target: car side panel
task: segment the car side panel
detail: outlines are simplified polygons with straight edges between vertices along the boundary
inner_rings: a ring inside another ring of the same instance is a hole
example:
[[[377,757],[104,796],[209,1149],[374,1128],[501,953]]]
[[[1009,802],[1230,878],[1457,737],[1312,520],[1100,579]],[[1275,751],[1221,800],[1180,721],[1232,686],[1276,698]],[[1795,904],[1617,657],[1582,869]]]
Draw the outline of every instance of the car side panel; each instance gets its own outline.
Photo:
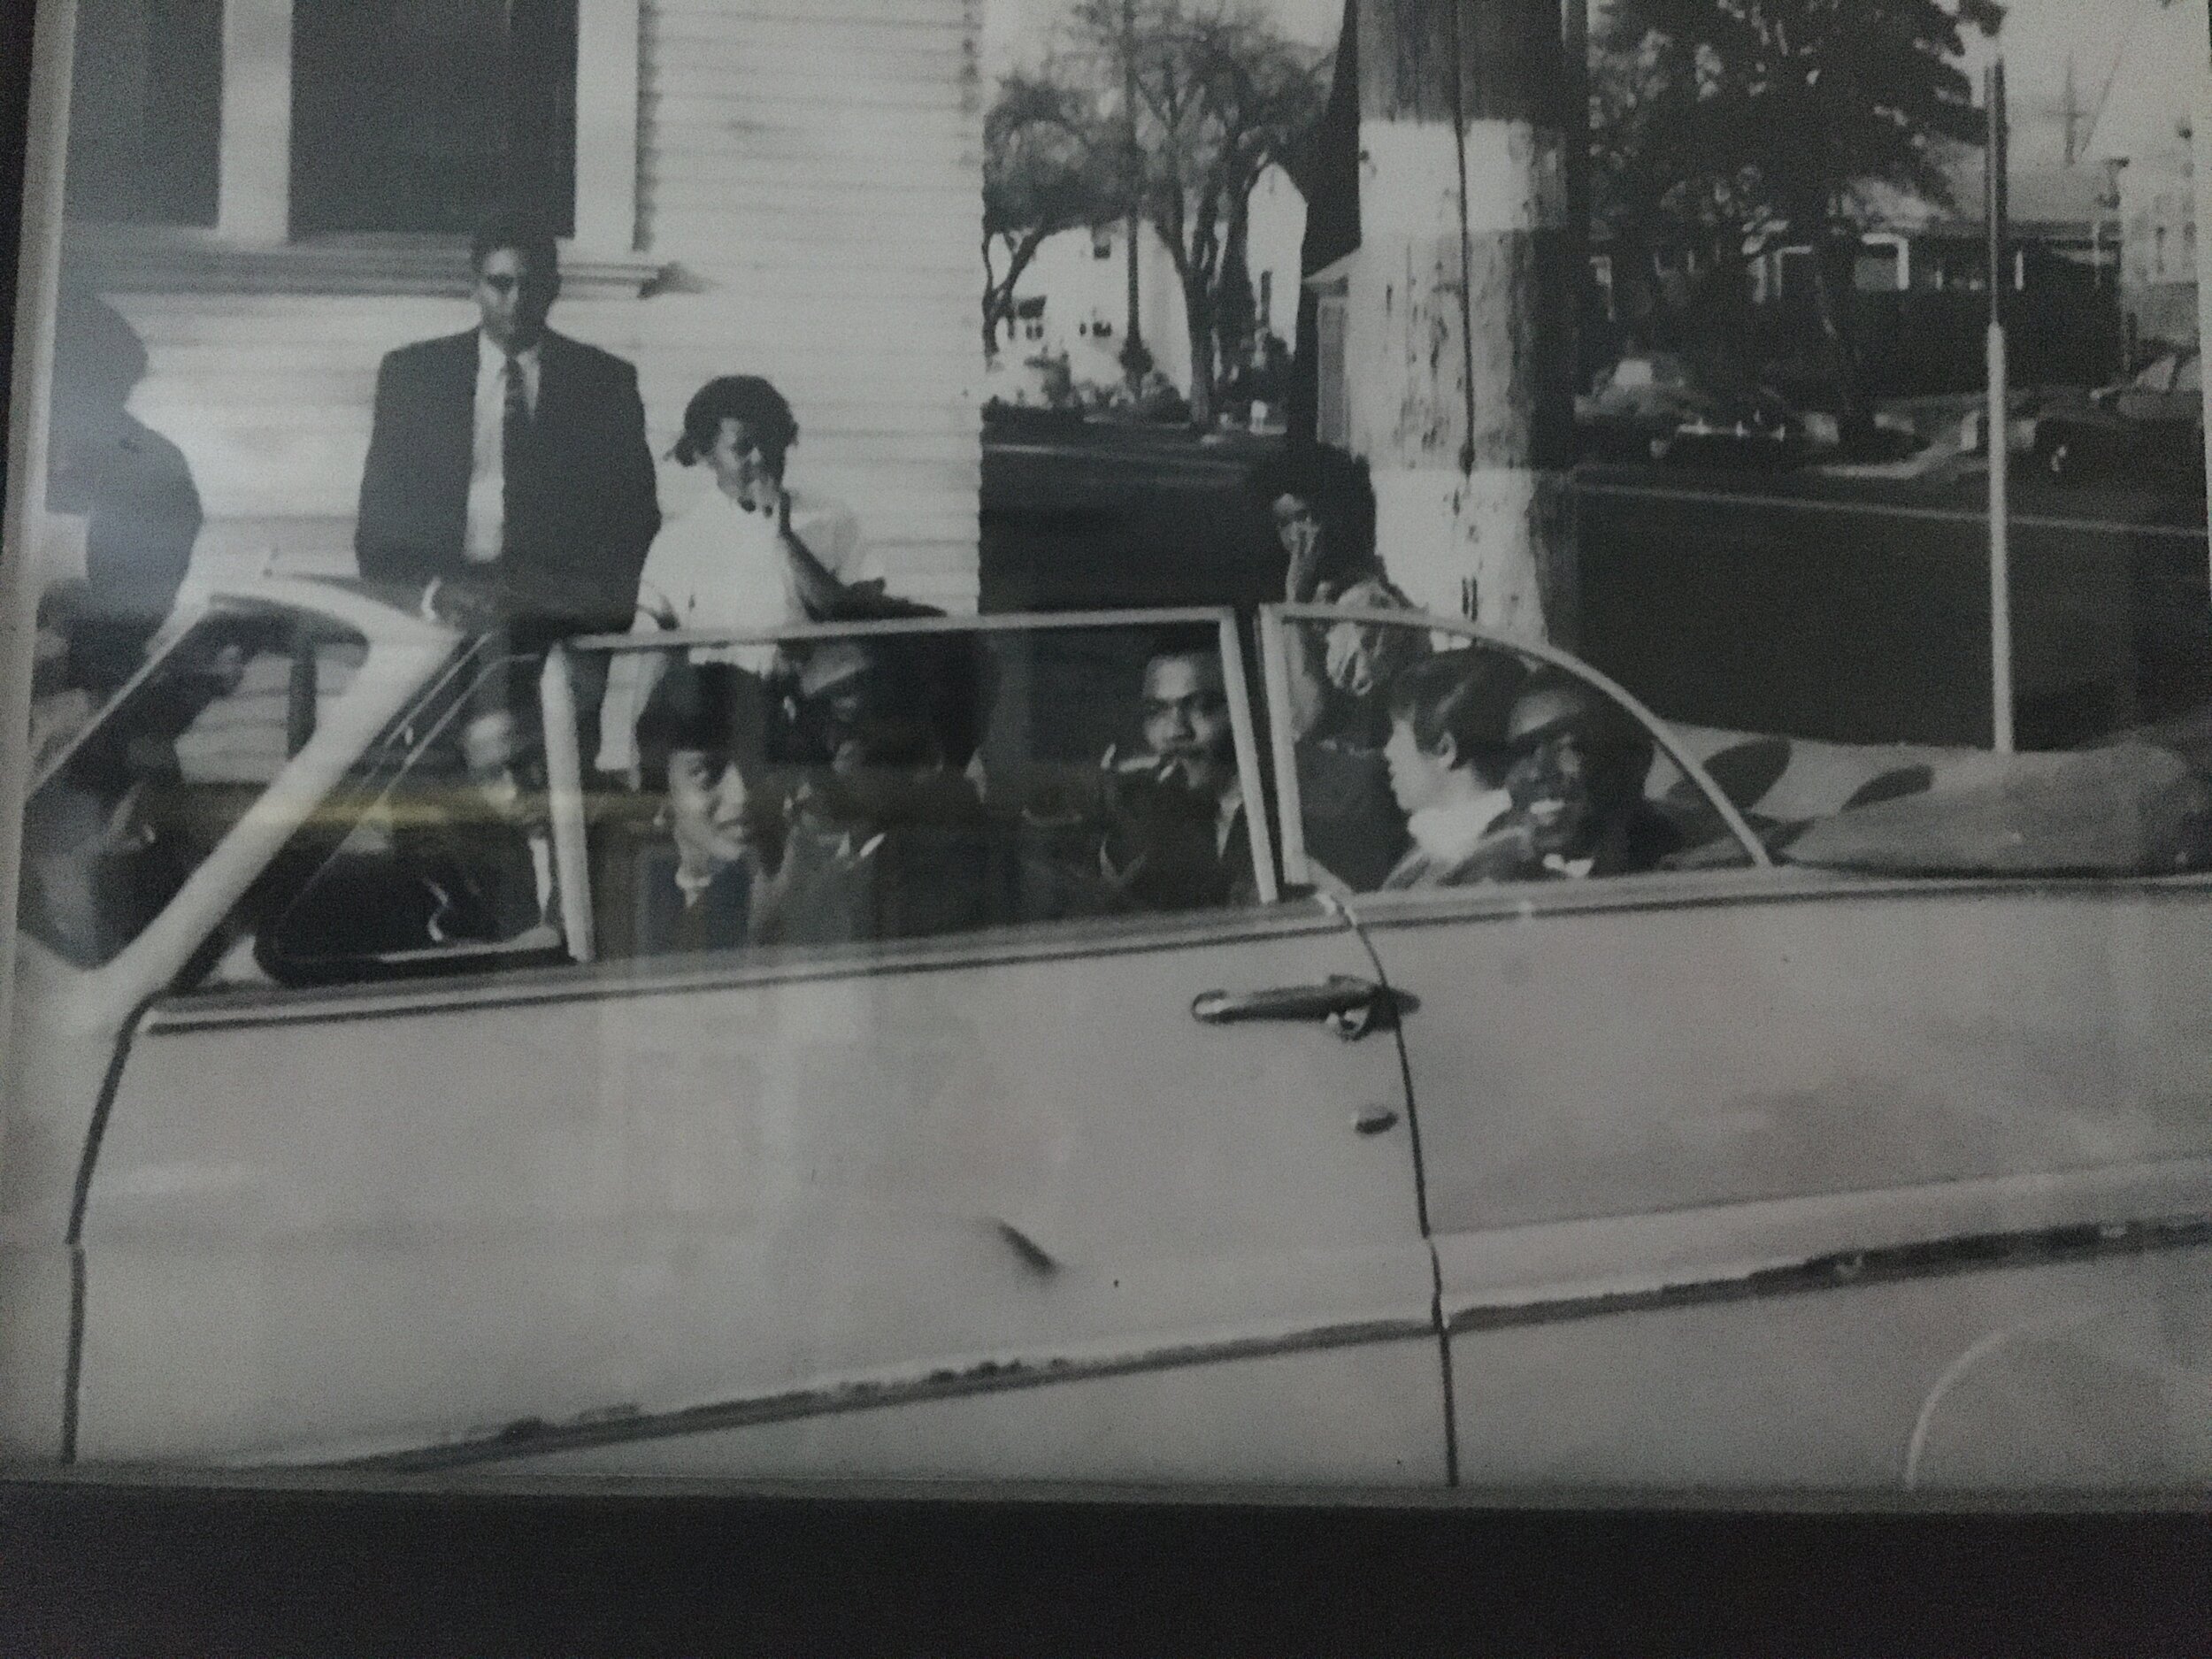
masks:
[[[1092,1379],[1275,1352],[1314,1356],[1266,1371],[1287,1394],[1230,1394],[1210,1425],[1228,1458],[1254,1423],[1325,1439],[1353,1419],[1393,1448],[1365,1473],[1374,1479],[1441,1478],[1442,1390],[1407,1134],[1356,1133],[1363,1107],[1404,1103],[1397,1056],[1387,1038],[1348,1045],[1319,1025],[1201,1026],[1189,1013],[1197,993],[1317,979],[1365,965],[1340,928],[1263,922],[1040,949],[952,941],[890,956],[552,972],[534,990],[327,993],[160,1010],[131,1048],[100,1157],[88,1221],[82,1455],[88,1458],[314,1458],[409,1452],[534,1425],[559,1428],[700,1409],[742,1422],[1002,1387],[1016,1371]],[[1142,1412],[1134,1409],[1085,1452],[1087,1468],[1153,1469]],[[1345,1352],[1376,1351],[1381,1396],[1342,1391]],[[651,1467],[684,1472],[682,1437],[656,1437]],[[999,1472],[987,1442],[966,1474]]]
[[[2057,1325],[2134,1333],[2108,1410],[2154,1398],[2157,1424],[2202,1394],[2212,1236],[2212,1022],[2203,1016],[2201,964],[2212,951],[2212,889],[2200,882],[2081,887],[1939,883],[1921,890],[1838,885],[1759,900],[1747,879],[1716,878],[1712,903],[1686,878],[1654,877],[1465,901],[1460,920],[1413,922],[1414,906],[1374,908],[1370,927],[1394,983],[1423,1001],[1404,1027],[1438,1239],[1463,1477],[1471,1482],[1896,1486],[1920,1416],[1952,1368],[1982,1365],[1982,1348]],[[2180,1431],[2100,1451],[2094,1394],[2063,1382],[2090,1362],[2054,1357],[2020,1387],[2047,1392],[2070,1417],[2030,1441],[2007,1442],[1996,1384],[1971,1420],[1964,1394],[1932,1419],[1943,1454],[1915,1472],[1924,1483],[2022,1487],[2069,1470],[2089,1484],[2205,1478],[2203,1436]]]

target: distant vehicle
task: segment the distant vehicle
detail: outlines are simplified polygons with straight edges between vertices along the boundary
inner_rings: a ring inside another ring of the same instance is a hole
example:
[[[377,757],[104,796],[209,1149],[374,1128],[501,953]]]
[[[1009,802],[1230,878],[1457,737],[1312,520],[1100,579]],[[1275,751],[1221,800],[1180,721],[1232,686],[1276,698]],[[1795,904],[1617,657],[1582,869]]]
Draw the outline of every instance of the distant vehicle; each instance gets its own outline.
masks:
[[[2204,441],[2200,354],[2193,349],[2162,354],[2129,380],[2089,393],[2086,397],[2051,403],[2035,415],[2028,447],[2039,472],[2055,481],[2075,482],[2095,478],[2135,477],[2201,490],[2204,478]]]
[[[1619,460],[1693,461],[1766,466],[1793,465],[1803,459],[1809,444],[1804,421],[1780,397],[1764,389],[1727,394],[1701,384],[1682,357],[1671,352],[1627,355],[1601,374],[1590,396],[1577,398],[1576,418],[1580,452],[1594,458]]]

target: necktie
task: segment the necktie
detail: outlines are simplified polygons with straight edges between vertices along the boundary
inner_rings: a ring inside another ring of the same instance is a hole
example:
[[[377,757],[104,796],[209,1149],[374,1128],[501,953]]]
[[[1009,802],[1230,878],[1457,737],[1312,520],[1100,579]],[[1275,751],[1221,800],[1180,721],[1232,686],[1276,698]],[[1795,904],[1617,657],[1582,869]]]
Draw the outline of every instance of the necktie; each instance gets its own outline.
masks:
[[[524,370],[518,357],[508,357],[503,368],[503,407],[502,451],[503,485],[502,524],[503,549],[511,551],[515,542],[521,476],[525,469],[531,420]]]

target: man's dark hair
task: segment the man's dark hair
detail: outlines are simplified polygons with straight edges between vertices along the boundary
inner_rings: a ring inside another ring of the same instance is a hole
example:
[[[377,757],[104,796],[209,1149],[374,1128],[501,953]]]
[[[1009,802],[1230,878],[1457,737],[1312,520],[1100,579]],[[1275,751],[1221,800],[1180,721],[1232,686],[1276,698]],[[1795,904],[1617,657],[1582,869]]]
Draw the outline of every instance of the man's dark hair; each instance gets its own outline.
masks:
[[[1390,683],[1388,702],[1392,718],[1409,724],[1417,743],[1425,753],[1437,754],[1449,741],[1458,766],[1473,765],[1486,775],[1502,771],[1506,757],[1509,719],[1528,673],[1519,659],[1503,651],[1476,646],[1429,657],[1402,671]]]
[[[557,239],[540,218],[526,212],[508,209],[495,214],[480,224],[473,234],[471,245],[471,272],[480,273],[492,254],[501,250],[512,250],[551,273],[558,271]]]
[[[687,467],[710,450],[726,419],[741,420],[765,451],[779,456],[797,441],[799,428],[787,401],[767,379],[754,375],[720,376],[706,383],[691,399],[684,412],[682,435],[674,449],[675,459]]]
[[[745,770],[758,770],[766,756],[767,697],[760,680],[737,665],[721,663],[693,664],[679,656],[656,687],[637,722],[635,741],[642,772],[649,787],[664,790],[670,757],[679,751],[700,752],[720,763],[735,762]]]

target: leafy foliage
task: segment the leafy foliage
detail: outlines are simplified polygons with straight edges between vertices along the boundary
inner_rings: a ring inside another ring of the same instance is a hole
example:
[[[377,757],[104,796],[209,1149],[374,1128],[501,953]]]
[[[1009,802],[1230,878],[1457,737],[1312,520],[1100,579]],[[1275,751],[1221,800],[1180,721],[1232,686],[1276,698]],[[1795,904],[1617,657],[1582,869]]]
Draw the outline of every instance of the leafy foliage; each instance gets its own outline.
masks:
[[[1074,88],[1034,77],[1016,75],[1006,78],[985,121],[983,252],[986,270],[983,320],[987,353],[995,352],[999,326],[1011,318],[1014,288],[1045,239],[1060,231],[1097,222],[1117,212],[1125,196],[1110,137],[1091,99]]]
[[[987,127],[987,231],[1017,251],[1036,228],[1102,220],[1133,206],[1158,232],[1174,263],[1185,301],[1193,358],[1193,419],[1210,419],[1215,381],[1217,321],[1241,273],[1248,200],[1256,181],[1270,164],[1289,164],[1319,115],[1327,86],[1322,65],[1241,0],[1075,0],[1058,45],[1041,74],[1008,81]],[[999,280],[1001,308],[1010,303],[1011,276]]]
[[[1847,418],[1855,411],[1855,376],[1837,290],[1863,187],[1877,182],[1947,200],[1946,154],[1980,141],[1984,119],[1959,61],[1969,29],[1995,30],[2002,13],[1995,0],[1617,0],[1596,42],[1592,88],[1594,208],[1626,246],[1641,250],[1661,235],[1686,236],[1731,263],[1746,240],[1784,229],[1816,250],[1816,301],[1823,332],[1833,344]]]

